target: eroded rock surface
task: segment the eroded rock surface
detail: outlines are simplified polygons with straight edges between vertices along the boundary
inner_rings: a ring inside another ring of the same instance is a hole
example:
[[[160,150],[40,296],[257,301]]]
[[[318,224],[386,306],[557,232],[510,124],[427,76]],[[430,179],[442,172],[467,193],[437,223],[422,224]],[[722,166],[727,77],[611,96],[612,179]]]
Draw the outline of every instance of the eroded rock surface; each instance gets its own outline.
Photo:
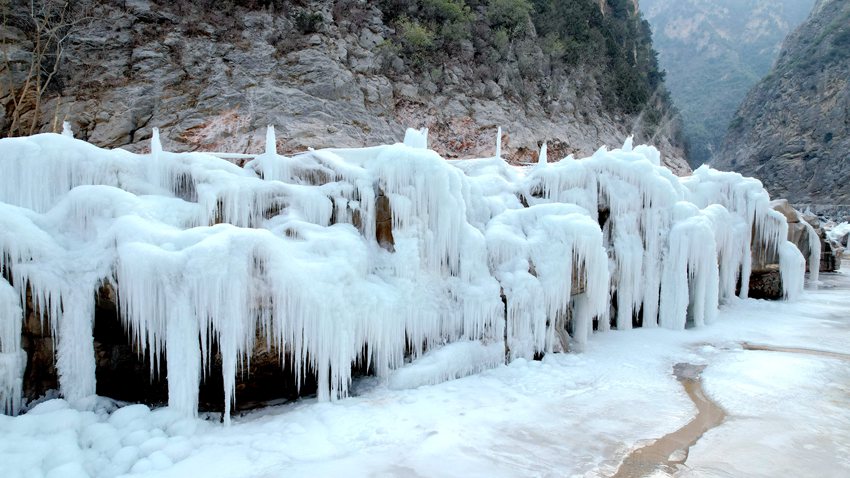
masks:
[[[722,151],[713,162],[713,166],[760,178],[773,197],[787,197],[792,204],[811,204],[816,212],[834,213],[847,210],[850,203],[850,184],[847,180],[850,164],[847,160],[850,149],[850,2],[843,0],[819,0],[808,20],[786,40],[782,51],[771,73],[750,92],[731,123]]]
[[[571,69],[565,74],[548,74],[546,57],[535,42],[510,42],[506,53],[485,72],[483,55],[468,40],[451,59],[423,72],[393,50],[394,23],[387,23],[380,2],[363,1],[251,2],[216,3],[208,8],[195,3],[136,0],[124,2],[91,2],[89,19],[68,40],[61,65],[50,92],[42,100],[36,132],[56,131],[67,118],[77,136],[101,147],[121,147],[136,152],[146,150],[153,126],[161,128],[165,150],[260,153],[266,124],[277,126],[279,152],[285,154],[321,147],[354,147],[399,142],[407,127],[430,127],[430,146],[447,158],[493,155],[497,126],[503,127],[504,157],[517,162],[534,162],[541,143],[548,140],[553,160],[572,153],[588,155],[601,145],[618,146],[633,132],[641,142],[652,142],[662,150],[665,161],[678,175],[690,172],[675,132],[666,131],[664,118],[656,130],[647,129],[645,115],[620,113],[605,105],[598,80],[606,71],[598,66]],[[33,45],[25,26],[11,23],[3,28],[16,83],[23,84]],[[11,127],[7,117],[11,98],[0,93],[0,132]],[[314,19],[316,25],[302,25],[299,15]],[[531,83],[524,79],[530,69],[539,82]]]

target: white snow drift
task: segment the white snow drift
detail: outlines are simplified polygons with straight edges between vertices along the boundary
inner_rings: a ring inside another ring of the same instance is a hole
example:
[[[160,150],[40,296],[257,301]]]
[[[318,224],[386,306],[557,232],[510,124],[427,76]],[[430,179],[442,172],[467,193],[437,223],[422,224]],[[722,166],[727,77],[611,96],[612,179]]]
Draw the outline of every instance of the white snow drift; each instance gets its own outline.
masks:
[[[152,356],[152,374],[165,356],[170,406],[188,416],[197,414],[198,385],[216,347],[223,363],[226,419],[234,396],[236,373],[248,364],[257,337],[275,347],[302,380],[307,373],[318,376],[320,400],[347,395],[352,363],[364,363],[384,378],[404,363],[444,344],[466,342],[460,353],[428,357],[440,378],[456,377],[502,360],[519,358],[566,348],[570,339],[581,348],[593,327],[627,329],[635,323],[678,329],[711,321],[721,300],[733,296],[738,282],[745,297],[753,255],[778,254],[785,294],[791,298],[802,289],[804,258],[788,241],[785,217],[769,208],[769,196],[757,180],[701,167],[689,178],[678,178],[661,165],[657,149],[627,144],[619,151],[600,150],[590,158],[546,164],[545,146],[538,165],[525,169],[509,166],[500,157],[447,162],[427,147],[427,132],[408,131],[404,144],[357,149],[325,149],[288,157],[276,154],[274,132],[269,128],[266,152],[240,167],[210,154],[164,152],[155,131],[149,155],[102,149],[62,134],[0,140],[0,262],[6,279],[0,277],[0,401],[7,412],[15,413],[20,404],[23,359],[20,344],[22,304],[30,287],[33,305],[57,339],[57,365],[61,395],[73,401],[96,393],[92,331],[96,291],[105,283],[116,288],[121,317],[137,345]],[[379,198],[390,201],[391,243],[377,235]],[[395,383],[426,383],[421,377],[397,376]]]

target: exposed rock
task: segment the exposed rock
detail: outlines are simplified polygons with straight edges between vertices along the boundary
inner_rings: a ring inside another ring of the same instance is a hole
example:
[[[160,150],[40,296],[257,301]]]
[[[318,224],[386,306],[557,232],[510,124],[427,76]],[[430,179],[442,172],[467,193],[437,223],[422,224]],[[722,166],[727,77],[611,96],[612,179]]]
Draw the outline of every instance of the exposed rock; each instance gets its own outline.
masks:
[[[841,256],[844,250],[839,246],[830,242],[817,216],[810,213],[801,213],[795,209],[784,198],[770,202],[773,209],[780,212],[785,216],[788,223],[788,233],[787,240],[795,244],[807,261],[807,270],[811,270],[812,265],[809,260],[812,247],[810,240],[809,227],[813,228],[820,242],[820,258],[818,266],[820,272],[834,272],[840,268]],[[778,258],[773,255],[766,259],[769,264],[778,263]],[[757,270],[760,265],[756,265]]]
[[[800,223],[800,217],[797,211],[788,203],[787,199],[779,199],[771,202],[771,207],[775,210],[781,213],[785,216],[786,220],[789,224],[796,223]]]
[[[822,240],[822,249],[820,267],[820,272],[835,272],[839,270],[841,265],[841,258],[843,254],[844,248],[828,240]]]
[[[819,272],[834,272],[839,269],[843,250],[837,248],[828,239],[825,232],[816,216],[809,214],[802,214],[789,205],[787,200],[781,199],[770,202],[773,209],[782,213],[788,222],[788,231],[787,240],[796,245],[806,259],[807,272],[814,266],[819,268]],[[779,259],[777,254],[773,251],[762,251],[758,253],[753,252],[752,271],[750,276],[748,296],[752,298],[776,300],[783,298],[782,283],[778,265]],[[809,259],[812,248],[809,227],[813,228],[820,242],[820,257],[817,265],[811,264]]]
[[[678,139],[663,131],[642,133],[642,115],[625,115],[604,107],[596,76],[605,73],[577,69],[560,78],[541,75],[546,84],[522,84],[517,55],[499,61],[500,78],[479,80],[477,52],[468,40],[455,59],[429,71],[417,73],[384,43],[395,33],[378,4],[356,0],[341,2],[319,1],[299,2],[297,7],[287,2],[273,9],[245,7],[249,2],[234,2],[209,10],[182,3],[136,0],[128,3],[97,3],[97,13],[69,39],[55,88],[42,104],[38,132],[54,131],[67,118],[77,136],[102,147],[121,147],[138,153],[146,150],[153,126],[162,129],[164,148],[174,151],[212,150],[245,153],[261,152],[266,124],[276,125],[282,155],[319,147],[349,147],[390,143],[400,140],[406,127],[430,127],[432,147],[446,157],[493,155],[496,127],[511,133],[503,148],[506,159],[529,162],[524,152],[536,151],[542,141],[561,141],[565,146],[561,152],[589,155],[601,145],[619,146],[628,134],[637,133],[638,140],[655,142],[676,174],[688,173]],[[32,48],[24,31],[9,29],[10,55],[22,67]],[[321,26],[307,34],[299,29],[295,17],[302,10],[320,14]],[[0,122],[0,133],[9,126]],[[16,72],[16,83],[24,78]]]
[[[165,360],[164,355],[156,367],[152,367],[150,353],[142,354],[129,338],[125,327],[119,319],[117,308],[117,298],[114,288],[105,284],[99,291],[96,300],[95,318],[93,334],[96,362],[97,394],[119,400],[152,404],[163,404],[167,402],[167,378],[165,374]]]
[[[684,135],[687,140],[688,159],[694,167],[707,162],[720,150],[728,124],[750,88],[769,71],[779,53],[783,39],[807,17],[815,0],[641,0],[641,8],[653,28],[654,47],[659,51],[659,61],[667,73],[666,82],[677,108],[681,111]]]
[[[23,396],[30,399],[41,397],[50,390],[58,389],[58,381],[55,367],[54,350],[54,340],[52,332],[40,318],[33,306],[32,295],[28,289],[26,300],[27,300],[22,333],[22,349],[27,353],[27,360],[23,380]]]
[[[749,93],[732,122],[722,151],[712,163],[720,169],[729,169],[761,179],[772,195],[788,198],[792,204],[814,204],[816,211],[824,206],[839,210],[850,204],[850,183],[846,180],[850,167],[846,159],[850,146],[850,33],[850,2],[843,0],[819,0],[808,20],[787,39],[772,72]]]
[[[95,324],[93,332],[96,363],[97,394],[119,400],[152,405],[166,404],[168,395],[165,356],[155,366],[151,366],[150,353],[141,353],[136,345],[131,342],[117,312],[115,290],[109,285],[103,285],[96,298]],[[314,378],[308,374],[298,388],[294,379],[295,373],[286,363],[285,356],[272,346],[267,345],[264,337],[258,337],[250,358],[250,367],[236,377],[236,410],[247,410],[271,401],[292,400],[301,395],[315,393],[316,385]],[[24,396],[26,400],[33,400],[59,388],[55,366],[53,337],[49,328],[41,326],[37,311],[33,310],[31,298],[28,297],[26,320],[22,337],[23,347],[27,354],[27,365],[24,377]],[[221,411],[223,407],[221,356],[213,349],[210,370],[199,390],[199,403],[201,411]],[[365,371],[355,371],[361,375]]]
[[[394,252],[394,240],[392,232],[392,212],[389,198],[381,190],[376,199],[376,238],[379,245],[390,252]]]
[[[749,298],[760,299],[777,300],[783,297],[782,283],[778,265],[771,265],[758,270],[754,270],[750,276],[749,289]]]

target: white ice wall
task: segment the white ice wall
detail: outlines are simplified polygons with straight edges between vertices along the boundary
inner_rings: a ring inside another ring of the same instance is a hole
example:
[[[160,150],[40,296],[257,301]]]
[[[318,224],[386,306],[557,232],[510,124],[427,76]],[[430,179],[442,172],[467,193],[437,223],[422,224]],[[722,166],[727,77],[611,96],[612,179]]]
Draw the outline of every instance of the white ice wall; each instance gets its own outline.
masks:
[[[622,150],[602,150],[584,160],[540,161],[531,168],[514,168],[497,157],[449,162],[427,148],[427,131],[408,131],[404,144],[355,149],[329,149],[288,157],[276,154],[274,130],[269,127],[265,152],[243,167],[203,153],[176,154],[163,151],[156,132],[149,155],[100,149],[62,134],[0,140],[0,252],[0,265],[11,283],[0,281],[0,399],[7,411],[17,409],[20,392],[20,357],[21,301],[30,287],[34,305],[55,334],[60,392],[71,400],[95,393],[92,333],[95,291],[105,282],[116,288],[121,316],[135,344],[152,355],[152,374],[166,357],[170,406],[187,415],[197,414],[197,388],[215,345],[221,354],[227,411],[235,399],[235,376],[247,363],[258,337],[275,347],[302,380],[307,373],[318,377],[320,399],[333,399],[347,395],[352,363],[364,363],[384,378],[404,363],[446,343],[482,342],[491,352],[499,342],[513,359],[561,349],[568,319],[576,347],[585,344],[596,318],[602,331],[608,328],[610,300],[616,292],[616,328],[627,329],[640,316],[644,326],[686,327],[689,309],[695,326],[712,320],[719,301],[732,297],[738,277],[747,280],[753,229],[756,250],[777,250],[788,297],[802,288],[798,259],[784,245],[784,219],[766,208],[767,194],[757,181],[704,168],[681,180],[662,167],[656,149],[627,143]],[[392,209],[392,250],[377,244],[377,196],[386,196]],[[449,377],[478,366],[451,364],[442,376]]]

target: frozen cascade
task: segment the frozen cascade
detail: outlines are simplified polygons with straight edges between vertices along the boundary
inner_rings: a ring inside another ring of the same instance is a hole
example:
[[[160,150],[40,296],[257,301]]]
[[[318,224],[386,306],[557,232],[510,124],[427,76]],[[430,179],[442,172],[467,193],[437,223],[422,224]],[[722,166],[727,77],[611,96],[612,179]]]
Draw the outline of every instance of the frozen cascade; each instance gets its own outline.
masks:
[[[521,209],[508,210],[490,221],[486,234],[491,266],[504,291],[507,311],[507,345],[511,358],[533,358],[535,353],[552,352],[556,341],[556,325],[568,312],[574,273],[586,272],[585,277],[598,283],[587,284],[588,299],[594,308],[593,315],[600,313],[607,305],[607,255],[601,245],[601,233],[597,224],[586,211],[577,206],[564,204],[543,204]],[[584,341],[587,337],[579,337],[579,341]]]
[[[806,221],[800,221],[806,229],[807,233],[809,248],[809,256],[806,261],[809,265],[809,281],[816,286],[818,285],[819,278],[821,255],[821,241],[814,227]]]
[[[740,297],[746,298],[749,287],[749,280],[754,258],[761,262],[779,253],[780,271],[783,282],[795,283],[803,279],[795,278],[796,268],[788,265],[782,267],[784,261],[792,261],[796,266],[796,259],[788,253],[783,257],[780,253],[787,240],[788,225],[783,215],[771,208],[769,196],[758,179],[744,177],[738,173],[718,171],[704,165],[697,169],[691,177],[681,179],[690,192],[690,201],[703,209],[715,204],[726,209],[730,220],[725,220],[726,214],[715,208],[710,214],[714,217],[715,237],[722,240],[716,241],[722,281],[720,292],[721,300],[734,295],[734,285],[740,277]]]
[[[733,296],[738,279],[746,283],[753,260],[778,254],[785,295],[792,299],[802,288],[801,255],[787,240],[785,217],[769,208],[769,197],[758,181],[704,167],[688,178],[678,178],[661,166],[658,150],[627,141],[621,150],[601,149],[589,159],[548,162],[545,144],[535,165],[518,169],[502,160],[499,130],[495,157],[448,162],[427,148],[427,130],[408,130],[404,143],[366,148],[310,151],[290,157],[277,154],[274,128],[268,127],[264,152],[242,167],[209,154],[165,152],[155,130],[150,155],[104,150],[66,135],[46,134],[0,141],[0,271],[0,400],[8,414],[19,409],[23,362],[20,337],[24,301],[31,290],[32,308],[55,336],[60,393],[73,401],[96,393],[92,330],[97,290],[107,283],[116,290],[120,317],[134,345],[151,358],[151,375],[160,373],[164,358],[170,407],[188,417],[198,414],[198,386],[220,353],[227,419],[234,400],[237,374],[246,369],[257,341],[265,341],[294,372],[298,384],[309,374],[318,378],[320,400],[332,400],[348,395],[352,364],[361,364],[395,385],[430,383],[471,373],[508,359],[584,346],[597,322],[599,330],[631,328],[634,323],[679,329],[712,321],[719,302]],[[398,371],[409,359],[421,364],[417,371]]]
[[[788,299],[792,300],[799,296],[803,291],[804,287],[804,278],[806,266],[806,262],[805,258],[797,247],[789,241],[784,241],[779,247],[778,253],[780,262],[780,273],[782,280],[783,295]],[[814,264],[819,264],[819,261]]]
[[[672,329],[684,329],[688,318],[688,307],[692,308],[691,314],[694,325],[700,326],[714,318],[718,303],[719,272],[712,223],[710,219],[700,213],[699,209],[692,203],[680,202],[674,208],[674,225],[671,229],[669,237],[669,245],[664,263],[664,268],[661,285],[660,312],[660,326]]]
[[[16,414],[20,408],[22,393],[22,380],[26,358],[21,348],[21,329],[23,312],[21,308],[18,294],[8,282],[0,277],[0,410],[7,414]]]
[[[634,318],[642,308],[644,325],[653,327],[657,322],[659,293],[661,282],[661,260],[666,231],[670,224],[669,211],[687,193],[668,169],[656,165],[651,156],[644,154],[645,149],[632,148],[628,141],[625,145],[629,151],[618,150],[610,152],[602,148],[590,158],[579,160],[568,158],[560,162],[536,168],[529,173],[529,203],[562,202],[578,204],[588,210],[593,218],[603,224],[604,244],[611,260],[610,294],[617,294],[617,309],[616,324],[619,329],[631,328]],[[599,327],[607,328],[607,322]]]

